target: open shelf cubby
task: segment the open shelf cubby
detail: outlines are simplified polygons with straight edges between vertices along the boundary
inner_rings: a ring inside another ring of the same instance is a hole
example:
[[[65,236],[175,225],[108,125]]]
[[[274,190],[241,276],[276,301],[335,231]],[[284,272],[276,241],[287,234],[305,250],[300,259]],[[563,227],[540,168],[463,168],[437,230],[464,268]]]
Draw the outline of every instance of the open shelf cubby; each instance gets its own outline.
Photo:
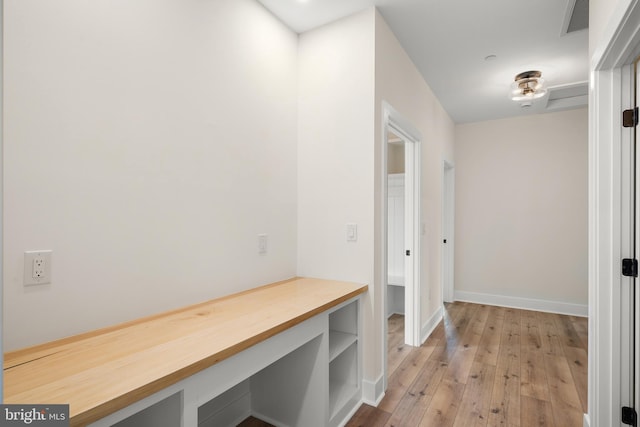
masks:
[[[166,398],[143,410],[136,413],[113,425],[113,427],[140,427],[144,426],[155,427],[173,427],[181,425],[182,395],[178,392]]]
[[[340,308],[329,314],[329,414],[330,420],[338,419],[356,403],[359,390],[359,347],[358,302],[354,301]]]
[[[356,341],[330,363],[329,370],[329,381],[330,387],[329,400],[330,418],[333,418],[356,394],[358,390],[357,375],[357,346]]]

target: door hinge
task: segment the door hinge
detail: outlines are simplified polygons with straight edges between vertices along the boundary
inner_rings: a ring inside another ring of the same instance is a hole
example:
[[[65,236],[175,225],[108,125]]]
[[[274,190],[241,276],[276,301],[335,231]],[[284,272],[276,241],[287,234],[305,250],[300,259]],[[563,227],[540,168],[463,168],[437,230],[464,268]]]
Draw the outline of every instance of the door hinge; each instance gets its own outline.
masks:
[[[622,423],[636,427],[637,425],[637,415],[636,410],[630,407],[622,407]]]
[[[640,108],[636,107],[635,108],[626,110],[623,111],[622,121],[623,127],[634,127],[638,125],[639,119],[639,109]]]
[[[410,250],[406,250],[406,256],[410,256],[411,254]]]
[[[638,260],[636,259],[632,259],[626,258],[622,260],[622,272],[623,276],[633,277],[637,277],[638,275]]]

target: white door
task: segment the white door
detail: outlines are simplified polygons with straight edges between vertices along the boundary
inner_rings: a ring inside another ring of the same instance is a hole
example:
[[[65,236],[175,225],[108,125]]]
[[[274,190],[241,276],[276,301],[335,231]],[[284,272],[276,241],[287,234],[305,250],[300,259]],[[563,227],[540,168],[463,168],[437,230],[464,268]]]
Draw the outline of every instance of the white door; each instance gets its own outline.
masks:
[[[442,227],[443,231],[442,242],[442,285],[441,292],[443,302],[454,302],[454,170],[452,165],[445,161],[443,165],[443,214]]]
[[[416,231],[420,229],[416,225],[416,205],[420,198],[415,195],[419,193],[416,187],[419,181],[416,168],[417,152],[419,148],[417,143],[405,140],[405,177],[404,214],[405,218],[404,225],[404,238],[405,260],[404,266],[405,286],[405,343],[414,346],[420,346],[420,325],[419,321],[420,309],[419,284],[417,281],[419,264],[419,237],[416,237]]]

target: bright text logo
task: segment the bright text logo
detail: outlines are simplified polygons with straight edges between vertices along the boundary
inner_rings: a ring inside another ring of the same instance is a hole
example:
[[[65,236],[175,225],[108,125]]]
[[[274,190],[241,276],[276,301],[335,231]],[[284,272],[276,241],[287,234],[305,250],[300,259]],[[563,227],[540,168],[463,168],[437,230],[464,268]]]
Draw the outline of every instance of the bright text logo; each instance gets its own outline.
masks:
[[[50,427],[69,427],[69,405],[0,405],[0,426],[27,426]]]

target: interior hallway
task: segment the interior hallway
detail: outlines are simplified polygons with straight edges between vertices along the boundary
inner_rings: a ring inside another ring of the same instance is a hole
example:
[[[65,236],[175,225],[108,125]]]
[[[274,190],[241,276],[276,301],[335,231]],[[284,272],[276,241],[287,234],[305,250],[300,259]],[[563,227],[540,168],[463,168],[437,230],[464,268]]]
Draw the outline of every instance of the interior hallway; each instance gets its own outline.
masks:
[[[475,304],[457,302],[445,305],[445,317],[422,347],[413,348],[402,345],[403,317],[395,315],[389,320],[389,382],[385,397],[377,408],[363,404],[346,427],[399,426],[509,426],[582,427],[583,413],[587,413],[587,373],[588,319],[584,318]]]

